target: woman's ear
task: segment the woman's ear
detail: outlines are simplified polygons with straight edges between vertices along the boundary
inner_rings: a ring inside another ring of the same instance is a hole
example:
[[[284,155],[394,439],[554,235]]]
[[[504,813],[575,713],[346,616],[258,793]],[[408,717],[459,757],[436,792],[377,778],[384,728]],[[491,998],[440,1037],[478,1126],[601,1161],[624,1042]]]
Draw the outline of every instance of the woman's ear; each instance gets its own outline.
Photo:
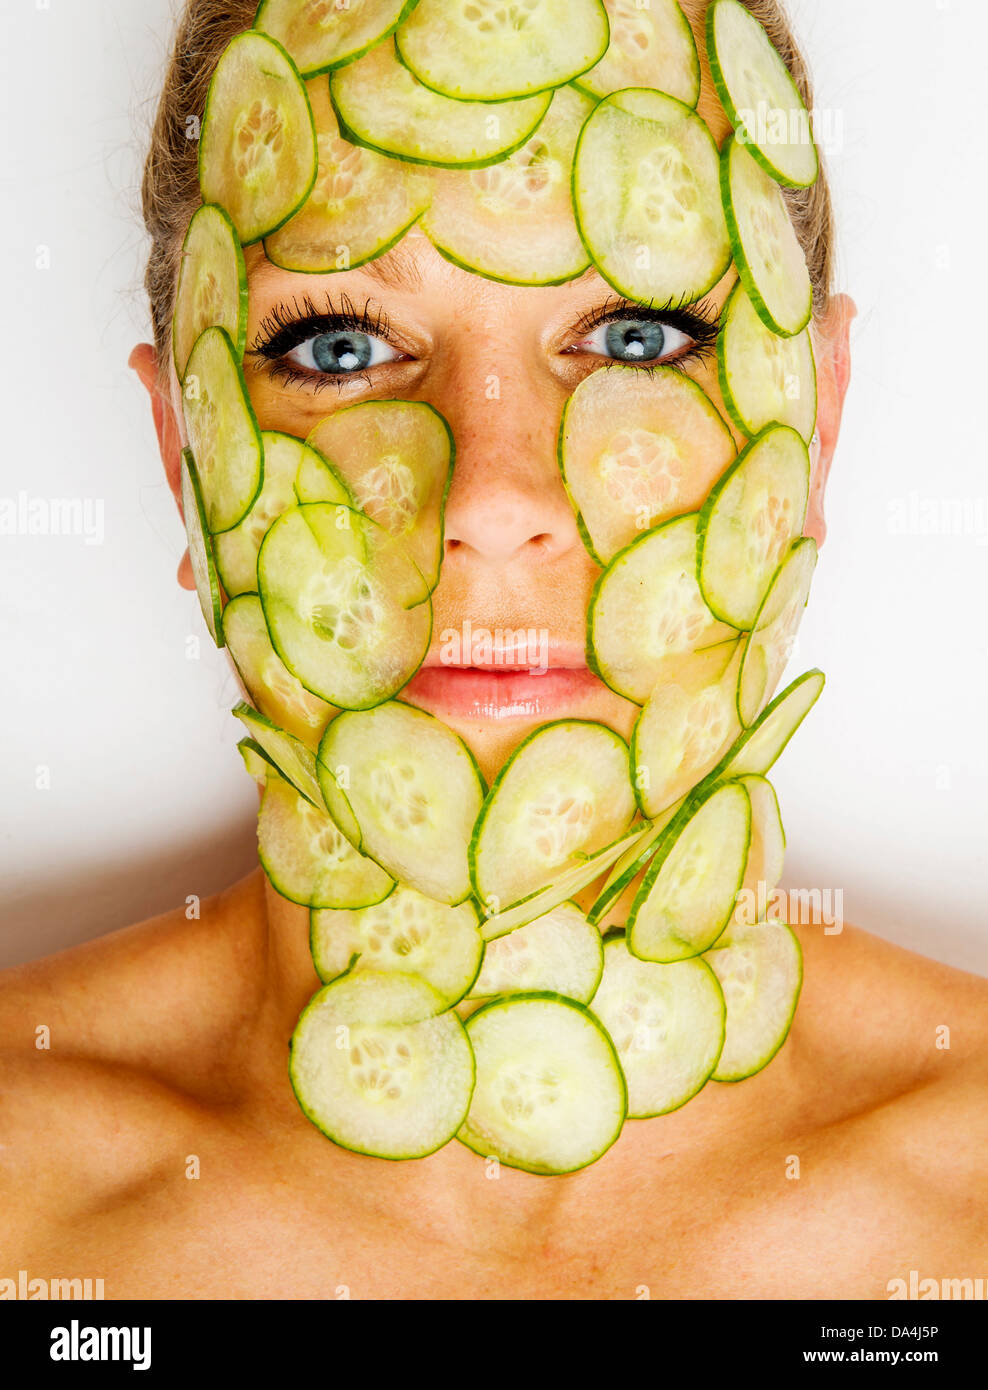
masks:
[[[128,360],[149,394],[154,422],[159,444],[159,449],[169,487],[182,515],[180,471],[183,438],[175,404],[160,382],[157,356],[153,344],[141,343],[134,348]],[[177,577],[181,587],[191,590],[195,587],[187,548],[179,564]]]
[[[826,316],[814,324],[812,337],[816,361],[818,406],[815,437],[810,449],[812,471],[805,534],[814,538],[821,547],[826,537],[826,524],[824,514],[824,493],[839,435],[844,402],[850,379],[850,354],[849,337],[850,325],[858,311],[851,297],[841,294],[832,297]]]

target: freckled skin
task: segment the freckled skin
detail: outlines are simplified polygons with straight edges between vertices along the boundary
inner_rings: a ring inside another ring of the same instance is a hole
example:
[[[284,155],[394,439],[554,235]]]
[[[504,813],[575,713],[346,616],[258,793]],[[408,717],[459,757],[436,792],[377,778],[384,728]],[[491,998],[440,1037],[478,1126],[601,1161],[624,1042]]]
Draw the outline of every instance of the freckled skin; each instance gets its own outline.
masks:
[[[337,1150],[303,1118],[287,1084],[287,1045],[301,1009],[318,986],[308,949],[307,912],[278,896],[258,869],[187,919],[182,909],[0,977],[0,1068],[8,1101],[0,1116],[0,1275],[83,1273],[104,1278],[107,1297],[463,1298],[661,1298],[885,1298],[896,1276],[981,1274],[988,1220],[974,1196],[985,1184],[988,985],[857,932],[801,926],[806,981],[790,1040],[763,1073],[739,1086],[711,1084],[683,1109],[657,1120],[627,1123],[618,1143],[590,1170],[546,1179],[482,1163],[455,1141],[424,1160],[394,1164]],[[248,343],[273,302],[326,288],[382,303],[413,358],[363,385],[306,398],[247,366],[247,383],[261,426],[302,436],[337,403],[394,396],[432,402],[451,422],[459,453],[447,514],[447,556],[436,600],[436,631],[469,617],[493,627],[534,626],[582,643],[587,600],[598,571],[582,544],[556,468],[555,439],[564,400],[598,360],[564,354],[576,319],[610,292],[596,276],[555,288],[507,288],[448,265],[417,235],[400,245],[421,275],[421,287],[385,288],[364,268],[329,277],[292,275],[267,266],[259,249],[247,251],[251,293]],[[848,379],[847,329],[854,307],[841,296],[815,330],[820,406],[807,533],[824,540],[822,503]],[[166,475],[177,499],[182,428],[177,383],[160,392],[153,349],[142,343],[130,359],[149,392]],[[521,720],[507,728],[455,724],[490,772],[528,729]],[[601,687],[584,713],[628,735],[636,708]],[[728,131],[705,70],[700,110],[720,142]],[[713,362],[690,371],[721,407]],[[37,1022],[51,1026],[51,1049],[34,1048]],[[179,567],[180,584],[193,588],[187,554]],[[500,379],[499,401],[484,394],[490,376]],[[950,1027],[950,1049],[935,1045],[941,1026]],[[723,303],[734,272],[709,297]],[[200,1177],[187,1177],[190,1154],[198,1157]]]

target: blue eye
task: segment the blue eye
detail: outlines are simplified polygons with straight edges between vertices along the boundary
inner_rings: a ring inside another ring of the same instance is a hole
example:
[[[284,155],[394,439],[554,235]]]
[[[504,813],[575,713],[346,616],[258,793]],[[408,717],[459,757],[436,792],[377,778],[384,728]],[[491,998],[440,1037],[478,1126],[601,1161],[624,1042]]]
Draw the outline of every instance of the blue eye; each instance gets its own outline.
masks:
[[[609,357],[620,362],[635,363],[653,362],[681,353],[695,342],[690,335],[668,323],[628,317],[614,320],[599,325],[578,347],[582,350]]]
[[[342,329],[315,335],[306,339],[285,355],[287,360],[307,370],[338,376],[361,371],[385,362],[396,360],[399,354],[382,340],[358,330]]]

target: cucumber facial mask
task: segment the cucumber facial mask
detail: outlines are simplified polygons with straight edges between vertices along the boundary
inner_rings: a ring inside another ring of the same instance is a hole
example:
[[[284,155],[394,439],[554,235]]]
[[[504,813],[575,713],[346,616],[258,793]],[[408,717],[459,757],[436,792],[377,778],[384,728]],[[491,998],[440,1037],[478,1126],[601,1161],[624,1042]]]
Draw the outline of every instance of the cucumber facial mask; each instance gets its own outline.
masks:
[[[382,1158],[420,1158],[456,1138],[477,1153],[537,1174],[566,1173],[593,1163],[617,1140],[626,1119],[659,1116],[688,1102],[709,1081],[739,1081],[763,1068],[785,1041],[801,986],[800,948],[786,924],[748,919],[744,905],[779,883],[785,839],[767,773],[823,689],[823,674],[810,670],[775,697],[812,579],[817,547],[804,533],[815,410],[809,278],[779,185],[807,187],[818,173],[814,147],[754,145],[743,119],[764,100],[806,117],[796,89],[760,26],[736,0],[713,0],[707,22],[707,60],[734,132],[719,151],[697,108],[701,70],[691,29],[675,0],[411,0],[264,0],[252,29],[229,43],[210,85],[199,152],[202,201],[185,242],[172,334],[190,444],[183,458],[183,498],[198,595],[211,635],[228,646],[253,703],[237,705],[245,765],[261,786],[260,861],[277,892],[310,910],[312,955],[323,984],[302,1015],[292,1043],[290,1078],[304,1114],[338,1145]],[[325,275],[383,254],[415,223],[446,259],[493,281],[556,285],[594,268],[615,291],[643,305],[684,305],[706,294],[734,266],[737,282],[721,316],[718,362],[723,408],[680,370],[621,366],[587,376],[567,400],[558,439],[559,474],[588,554],[601,571],[587,613],[587,663],[605,685],[640,708],[630,745],[604,723],[568,718],[544,723],[519,745],[488,788],[465,741],[442,721],[400,699],[429,650],[456,443],[443,416],[423,402],[376,400],[332,411],[302,438],[258,426],[243,377],[247,293],[242,247],[261,242],[273,265]],[[586,913],[572,899],[596,885],[596,899]]]

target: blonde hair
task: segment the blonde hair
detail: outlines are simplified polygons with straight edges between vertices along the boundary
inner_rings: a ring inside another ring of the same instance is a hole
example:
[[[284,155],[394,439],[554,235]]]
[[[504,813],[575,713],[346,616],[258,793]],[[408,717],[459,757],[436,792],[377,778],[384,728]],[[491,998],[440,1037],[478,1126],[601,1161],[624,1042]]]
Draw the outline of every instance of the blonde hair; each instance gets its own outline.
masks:
[[[185,0],[154,121],[142,184],[142,210],[151,246],[145,274],[154,338],[162,374],[167,373],[171,323],[181,249],[188,223],[200,202],[196,138],[213,69],[231,38],[252,26],[258,0]],[[783,190],[792,220],[805,254],[814,291],[814,314],[819,318],[826,312],[832,290],[834,259],[834,229],[831,194],[822,166],[820,176],[808,190]],[[790,71],[808,109],[812,110],[813,95],[807,67],[795,39],[787,16],[779,0],[742,0],[746,8],[759,20]],[[708,0],[684,0],[683,7],[695,25],[702,20]]]

